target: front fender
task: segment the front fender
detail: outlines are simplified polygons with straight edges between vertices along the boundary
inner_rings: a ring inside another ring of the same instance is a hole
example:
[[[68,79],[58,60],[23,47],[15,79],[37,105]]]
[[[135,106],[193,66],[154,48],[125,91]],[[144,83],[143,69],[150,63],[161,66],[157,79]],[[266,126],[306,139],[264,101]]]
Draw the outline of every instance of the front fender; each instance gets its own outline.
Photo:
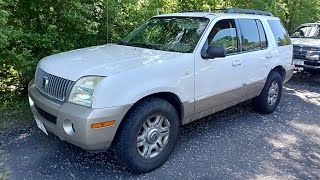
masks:
[[[151,94],[162,92],[170,92],[176,94],[180,98],[182,102],[191,101],[189,100],[193,99],[194,89],[193,59],[177,59],[161,64],[149,64],[142,67],[114,75],[106,78],[99,83],[95,92],[93,103],[93,108],[102,108],[127,105],[136,103],[139,100]],[[186,71],[190,71],[189,75]]]

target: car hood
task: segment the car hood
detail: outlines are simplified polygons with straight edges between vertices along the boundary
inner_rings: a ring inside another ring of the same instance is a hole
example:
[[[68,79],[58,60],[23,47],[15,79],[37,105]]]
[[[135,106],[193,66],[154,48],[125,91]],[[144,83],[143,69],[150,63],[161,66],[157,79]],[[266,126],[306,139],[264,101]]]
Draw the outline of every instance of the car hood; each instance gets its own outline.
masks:
[[[38,67],[47,72],[56,76],[75,81],[84,76],[94,75],[101,76],[110,76],[117,73],[134,68],[140,67],[152,63],[163,63],[164,61],[171,60],[177,57],[182,55],[182,53],[154,50],[142,48],[134,47],[112,44],[107,44],[105,45],[92,47],[88,48],[80,49],[49,56],[41,60]]]
[[[292,42],[294,45],[309,46],[320,47],[320,39],[306,38],[291,38]]]

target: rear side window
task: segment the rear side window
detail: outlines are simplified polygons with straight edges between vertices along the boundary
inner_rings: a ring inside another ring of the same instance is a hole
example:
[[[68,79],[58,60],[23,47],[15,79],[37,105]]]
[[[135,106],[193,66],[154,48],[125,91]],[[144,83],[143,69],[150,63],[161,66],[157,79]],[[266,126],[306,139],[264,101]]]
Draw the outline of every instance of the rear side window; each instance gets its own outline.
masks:
[[[277,41],[278,46],[282,46],[291,45],[291,41],[289,36],[287,32],[279,20],[268,20],[268,22],[270,26],[274,36],[276,43]]]
[[[261,23],[259,20],[251,19],[239,19],[240,30],[241,32],[242,46],[242,50],[243,52],[252,51],[256,51],[267,48],[267,44],[265,32]]]

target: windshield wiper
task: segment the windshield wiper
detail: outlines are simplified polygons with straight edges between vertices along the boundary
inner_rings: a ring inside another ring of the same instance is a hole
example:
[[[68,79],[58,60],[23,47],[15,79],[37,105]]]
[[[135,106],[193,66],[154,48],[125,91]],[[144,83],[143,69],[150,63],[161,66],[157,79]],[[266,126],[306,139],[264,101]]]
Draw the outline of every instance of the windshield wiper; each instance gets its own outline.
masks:
[[[120,41],[116,44],[123,45],[128,45],[128,43],[123,41]]]
[[[162,49],[151,44],[140,43],[134,42],[130,43],[131,42],[127,42],[129,43],[121,41],[119,44],[122,45],[129,46],[138,47],[152,49],[158,50],[162,50]]]

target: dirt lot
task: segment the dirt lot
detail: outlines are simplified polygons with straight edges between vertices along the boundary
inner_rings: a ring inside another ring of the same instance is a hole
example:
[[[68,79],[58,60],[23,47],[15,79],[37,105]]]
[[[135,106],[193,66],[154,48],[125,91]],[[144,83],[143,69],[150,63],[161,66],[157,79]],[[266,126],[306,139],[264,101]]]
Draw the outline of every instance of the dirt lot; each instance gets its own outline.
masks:
[[[260,115],[251,110],[250,101],[187,125],[182,128],[179,141],[173,154],[167,163],[160,168],[150,173],[141,175],[132,175],[117,161],[112,151],[92,155],[70,144],[60,141],[57,137],[47,136],[38,129],[34,122],[25,126],[19,126],[0,132],[0,171],[3,177],[14,179],[148,179],[284,179],[320,179],[320,77],[311,77],[306,74],[297,74],[284,88],[283,98],[277,111],[270,115]],[[22,121],[24,116],[20,115]]]

